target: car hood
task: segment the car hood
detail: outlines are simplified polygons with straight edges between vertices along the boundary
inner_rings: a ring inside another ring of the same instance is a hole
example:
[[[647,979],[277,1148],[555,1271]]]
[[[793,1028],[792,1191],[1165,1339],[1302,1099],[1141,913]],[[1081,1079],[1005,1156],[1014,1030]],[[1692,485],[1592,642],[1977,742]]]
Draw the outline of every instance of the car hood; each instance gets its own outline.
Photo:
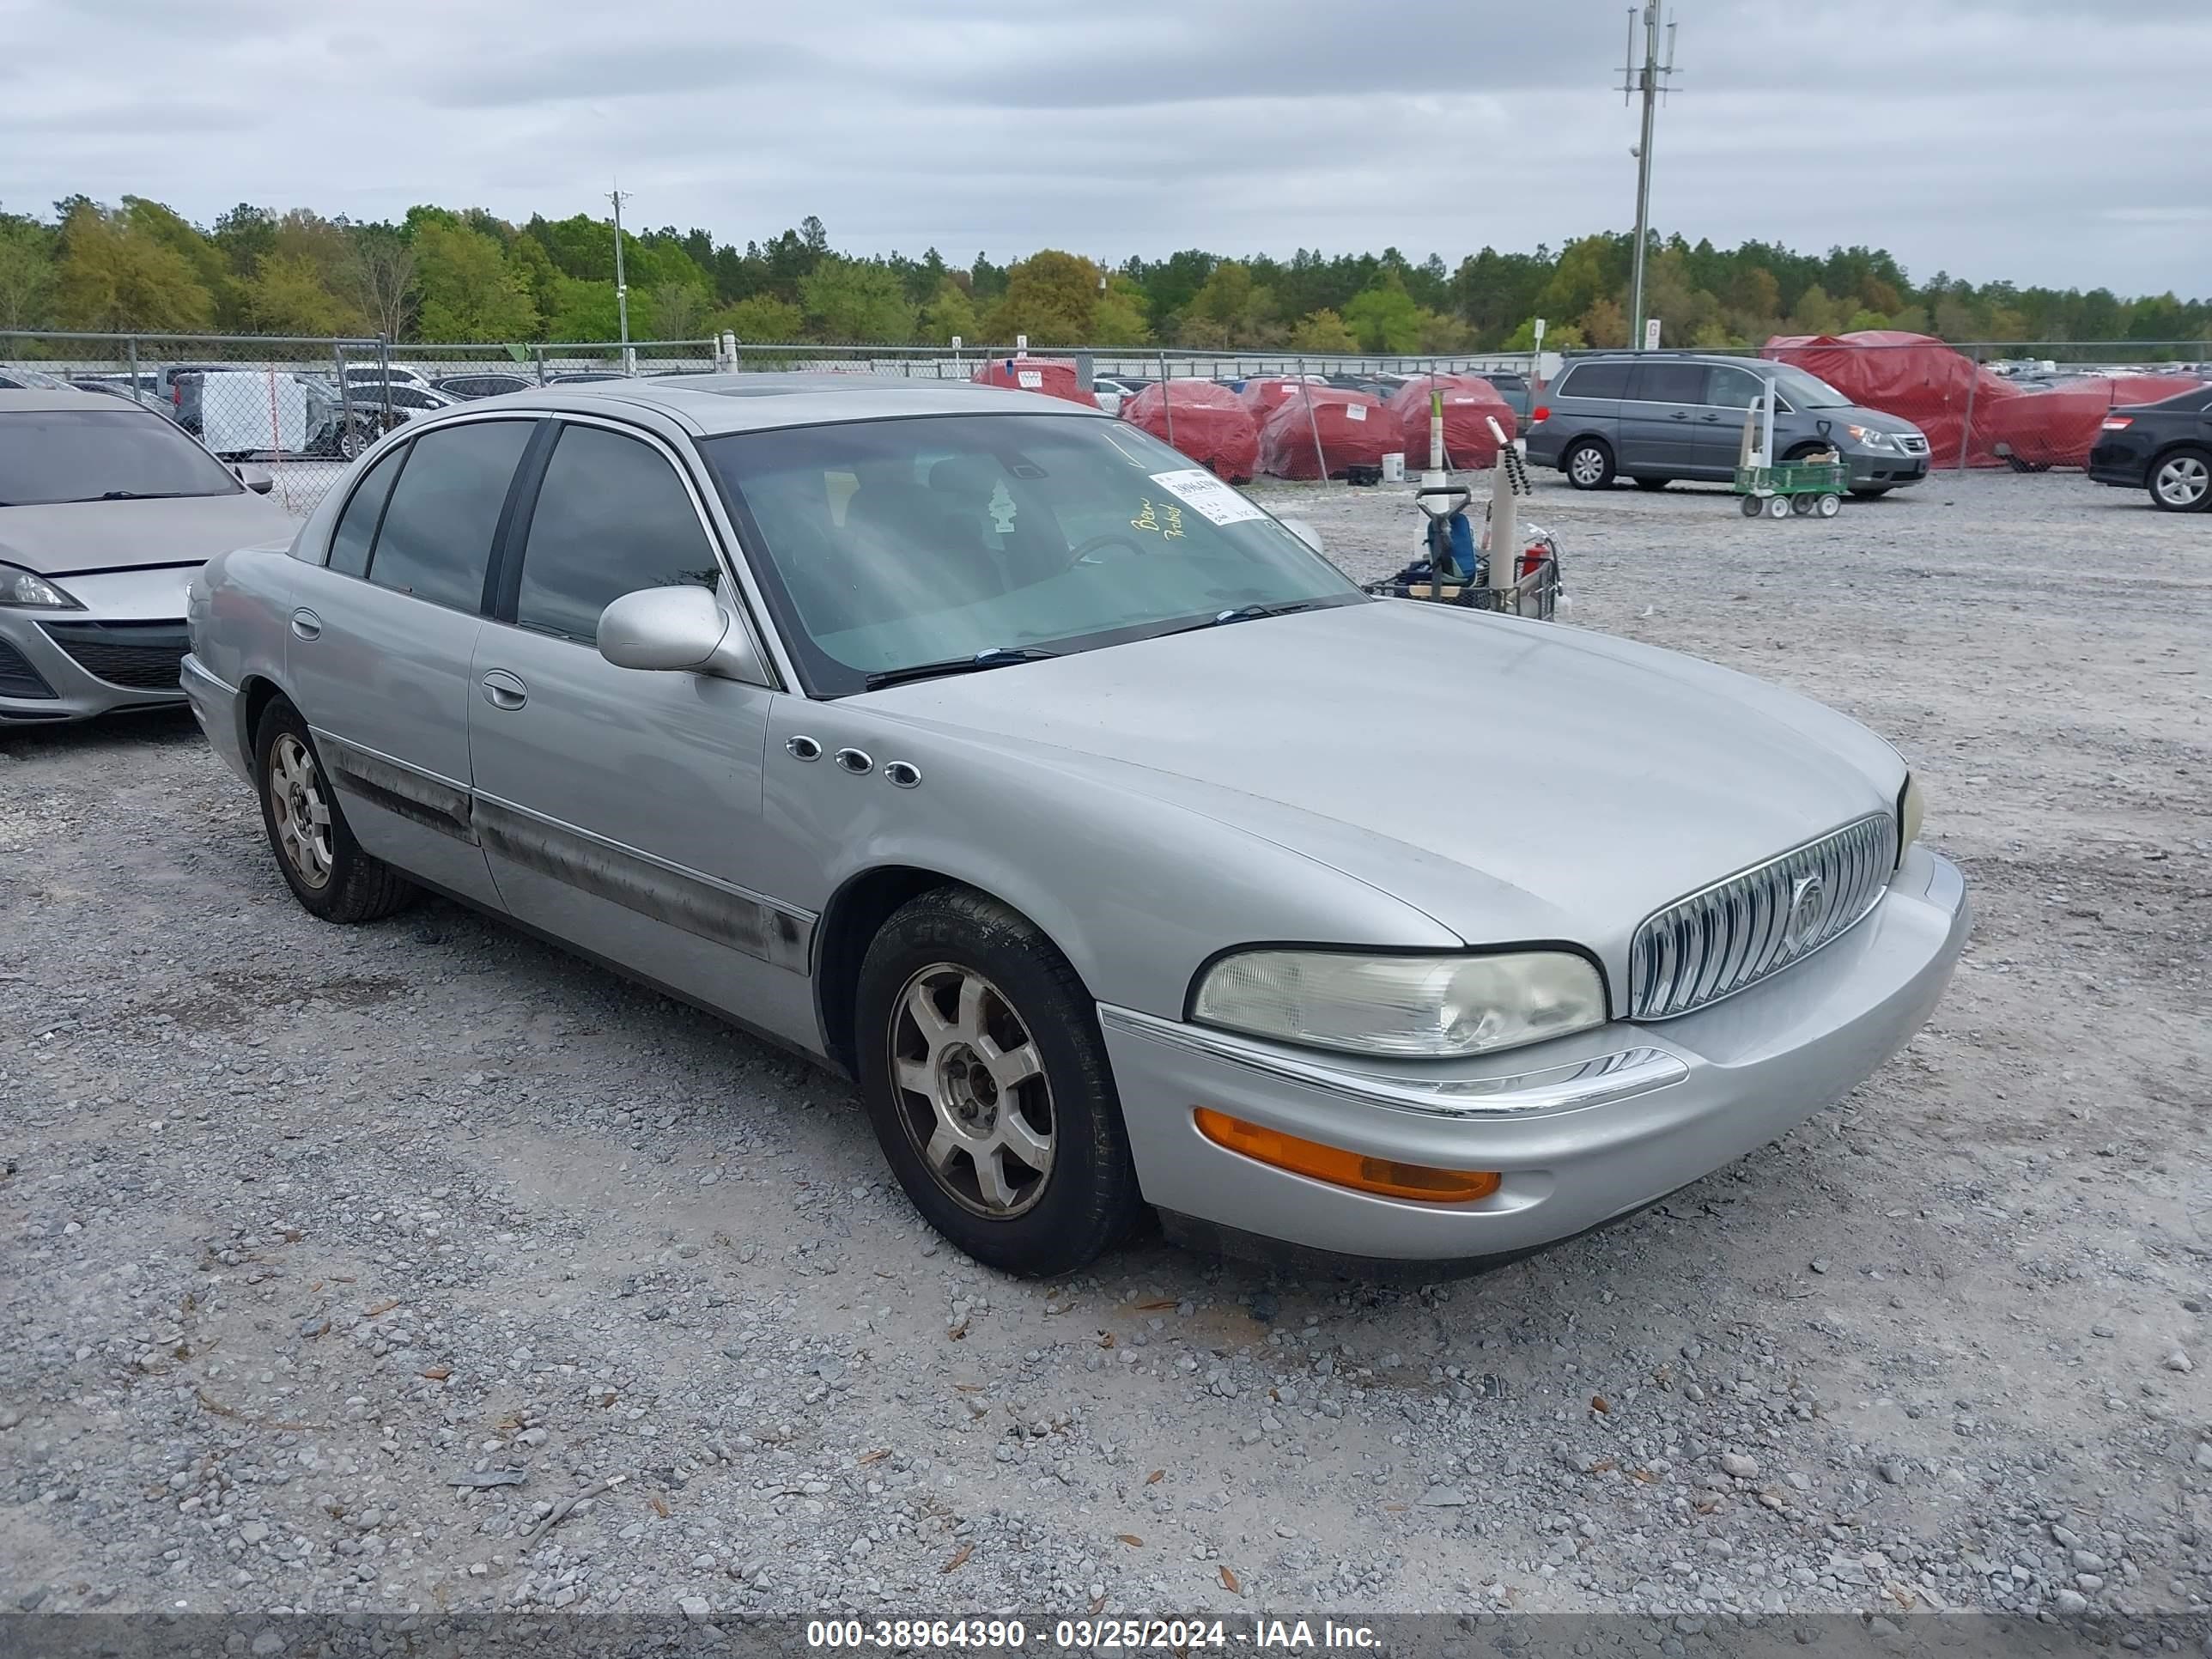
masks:
[[[250,490],[233,495],[0,507],[0,561],[46,575],[201,562],[223,550],[288,532],[292,522],[281,507]]]
[[[1106,781],[1228,823],[1392,894],[1472,943],[1557,938],[1589,946],[1618,969],[1640,920],[1675,898],[1869,813],[1893,810],[1905,770],[1895,750],[1860,725],[1807,698],[1704,661],[1583,630],[1399,600],[1231,624],[1059,659],[894,687],[850,701],[897,722],[1030,754],[1043,767],[1085,766]]]

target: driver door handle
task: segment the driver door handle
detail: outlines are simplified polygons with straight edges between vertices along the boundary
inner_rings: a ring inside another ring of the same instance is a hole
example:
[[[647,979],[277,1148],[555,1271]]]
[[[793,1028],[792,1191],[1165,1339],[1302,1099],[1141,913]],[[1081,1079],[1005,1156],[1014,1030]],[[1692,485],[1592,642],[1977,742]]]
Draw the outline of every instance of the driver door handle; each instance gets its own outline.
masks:
[[[519,677],[504,669],[495,669],[485,675],[481,682],[485,701],[495,708],[509,711],[523,708],[527,700],[527,686]]]
[[[295,635],[304,641],[313,641],[319,637],[322,629],[321,620],[313,611],[301,607],[292,613],[290,626]]]

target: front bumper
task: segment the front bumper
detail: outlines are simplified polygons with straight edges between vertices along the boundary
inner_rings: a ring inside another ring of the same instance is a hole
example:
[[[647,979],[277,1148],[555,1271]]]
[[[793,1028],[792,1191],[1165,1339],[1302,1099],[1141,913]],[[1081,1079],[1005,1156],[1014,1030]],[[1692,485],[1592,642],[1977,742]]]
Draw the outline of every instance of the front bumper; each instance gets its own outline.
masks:
[[[0,726],[78,720],[112,711],[174,706],[184,699],[178,672],[186,647],[184,597],[197,565],[64,574],[56,579],[82,607],[73,611],[0,607]]]
[[[1219,1228],[1335,1256],[1374,1261],[1462,1261],[1519,1255],[1633,1212],[1780,1136],[1856,1087],[1917,1030],[1946,987],[1970,925],[1964,882],[1954,866],[1916,844],[1875,911],[1833,944],[1771,980],[1695,1014],[1645,1026],[1622,1023],[1480,1062],[1380,1064],[1354,1071],[1340,1058],[1245,1040],[1109,1006],[1099,1011],[1141,1188],[1152,1206]],[[1472,1205],[1430,1205],[1371,1195],[1283,1171],[1218,1146],[1198,1133],[1192,1114],[1200,1106],[1364,1155],[1435,1167],[1501,1171],[1499,1190]]]
[[[1929,453],[1908,454],[1891,450],[1852,452],[1844,458],[1850,466],[1852,488],[1893,488],[1920,482],[1929,474],[1931,459]]]

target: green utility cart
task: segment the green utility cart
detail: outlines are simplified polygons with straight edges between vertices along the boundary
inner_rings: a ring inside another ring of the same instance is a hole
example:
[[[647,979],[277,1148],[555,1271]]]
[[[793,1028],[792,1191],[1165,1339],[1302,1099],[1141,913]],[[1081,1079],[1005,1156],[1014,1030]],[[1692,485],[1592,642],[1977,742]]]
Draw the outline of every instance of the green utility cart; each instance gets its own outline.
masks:
[[[1745,517],[1768,516],[1778,519],[1792,515],[1832,518],[1840,511],[1841,499],[1850,483],[1849,467],[1839,460],[1799,460],[1765,465],[1739,465],[1734,475],[1734,490],[1741,499],[1741,509]]]

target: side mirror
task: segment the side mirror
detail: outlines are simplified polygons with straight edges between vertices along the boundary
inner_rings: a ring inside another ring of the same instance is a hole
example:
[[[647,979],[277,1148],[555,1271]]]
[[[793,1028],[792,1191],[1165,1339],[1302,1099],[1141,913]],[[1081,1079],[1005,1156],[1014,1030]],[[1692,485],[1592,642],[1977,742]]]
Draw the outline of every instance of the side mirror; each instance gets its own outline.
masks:
[[[642,589],[618,597],[602,611],[598,631],[598,647],[602,657],[617,666],[647,672],[690,672],[757,684],[767,683],[761,662],[745,631],[724,611],[714,592],[704,587],[686,584]]]
[[[267,495],[273,490],[274,477],[266,468],[251,463],[242,463],[234,468],[234,474],[246,489],[258,495]]]
[[[1301,519],[1287,518],[1281,520],[1283,526],[1316,552],[1325,555],[1325,549],[1318,532],[1308,522]]]

